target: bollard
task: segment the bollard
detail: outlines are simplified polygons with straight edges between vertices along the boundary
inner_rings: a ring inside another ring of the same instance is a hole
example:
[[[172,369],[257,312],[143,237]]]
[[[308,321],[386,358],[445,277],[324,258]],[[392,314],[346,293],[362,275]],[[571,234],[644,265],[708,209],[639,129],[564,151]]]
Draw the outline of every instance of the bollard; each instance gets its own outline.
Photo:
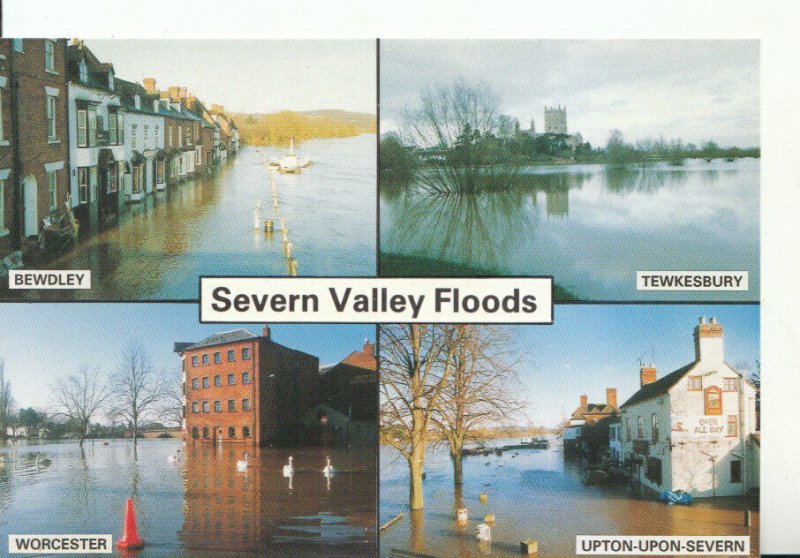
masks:
[[[269,219],[264,221],[264,232],[269,234],[273,233],[274,225],[273,219]]]
[[[479,496],[479,500],[481,504],[486,504],[488,499],[487,496],[487,494],[485,492],[481,492]]]
[[[468,509],[466,508],[459,508],[456,515],[458,524],[459,523],[467,523],[468,519]]]
[[[144,548],[144,541],[138,537],[135,517],[133,499],[129,497],[126,504],[125,522],[123,538],[117,541],[116,545],[119,550],[132,550]]]
[[[489,524],[494,524],[495,522],[495,515],[493,514],[486,514],[484,518],[484,523]]]
[[[482,523],[477,526],[476,536],[479,541],[491,541],[491,529],[489,525]]]
[[[287,258],[291,259],[292,257],[292,252],[293,246],[292,242],[286,242],[285,245],[285,254]]]
[[[538,553],[538,542],[532,539],[529,539],[521,541],[520,546],[521,553],[524,555],[533,555]]]
[[[297,277],[298,264],[297,260],[293,258],[289,260],[289,275],[293,277]]]
[[[259,228],[260,220],[261,220],[260,215],[260,200],[256,200],[254,215],[254,227],[256,230]]]
[[[273,196],[273,206],[274,208],[278,208],[278,200],[277,196]]]
[[[747,509],[744,513],[744,526],[746,527],[750,527],[751,525],[751,512]]]
[[[289,231],[288,228],[283,228],[282,231],[282,238],[284,242],[288,242],[288,235]]]

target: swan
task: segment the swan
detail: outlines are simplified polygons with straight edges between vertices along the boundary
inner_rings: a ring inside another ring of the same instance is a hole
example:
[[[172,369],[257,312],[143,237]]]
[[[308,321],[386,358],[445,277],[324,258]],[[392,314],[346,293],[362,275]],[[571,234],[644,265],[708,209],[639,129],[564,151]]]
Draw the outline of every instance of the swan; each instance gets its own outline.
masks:
[[[169,463],[178,463],[180,458],[179,457],[178,453],[176,451],[176,453],[169,455],[167,459]]]
[[[249,464],[248,460],[249,460],[248,452],[247,454],[245,451],[244,455],[244,459],[242,460],[238,460],[236,463],[236,467],[237,471],[242,472],[243,472],[247,471]]]
[[[41,454],[37,452],[36,463],[37,469],[40,465],[45,466],[49,466],[52,462],[51,460],[46,458],[42,459],[41,458]]]
[[[326,460],[327,464],[326,465],[323,469],[322,471],[324,475],[324,476],[329,477],[333,476],[335,473],[335,468],[331,465],[331,461],[329,456],[326,456]]]
[[[286,477],[292,477],[294,473],[293,462],[293,457],[289,456],[288,460],[288,464],[284,465],[283,468],[283,476]]]

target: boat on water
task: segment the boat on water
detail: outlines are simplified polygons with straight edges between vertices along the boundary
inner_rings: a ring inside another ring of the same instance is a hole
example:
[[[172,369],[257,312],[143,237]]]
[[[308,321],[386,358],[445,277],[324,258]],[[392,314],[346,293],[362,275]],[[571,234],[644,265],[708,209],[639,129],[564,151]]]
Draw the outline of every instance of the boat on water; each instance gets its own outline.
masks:
[[[294,153],[294,141],[292,137],[290,140],[290,146],[288,154],[278,159],[272,159],[270,166],[276,167],[279,172],[286,173],[298,173],[302,171],[302,169],[310,165],[311,162],[308,156],[299,156]]]

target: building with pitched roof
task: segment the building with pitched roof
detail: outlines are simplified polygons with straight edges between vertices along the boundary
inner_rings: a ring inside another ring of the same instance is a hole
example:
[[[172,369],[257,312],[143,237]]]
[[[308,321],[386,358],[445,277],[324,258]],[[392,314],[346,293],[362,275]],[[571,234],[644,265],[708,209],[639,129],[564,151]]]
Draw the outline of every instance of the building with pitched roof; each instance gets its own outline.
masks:
[[[759,439],[757,431],[755,388],[743,375],[725,362],[723,326],[712,317],[708,323],[701,317],[694,330],[695,360],[659,379],[653,366],[643,366],[640,371],[640,389],[621,406],[621,450],[625,465],[644,485],[657,491],[682,489],[696,497],[741,495],[759,486]]]
[[[608,448],[608,433],[609,423],[607,419],[620,415],[617,406],[617,389],[609,387],[606,391],[606,401],[601,403],[590,403],[586,394],[580,396],[580,403],[567,421],[562,431],[564,446],[564,454],[566,458],[584,457],[593,460],[599,458]]]

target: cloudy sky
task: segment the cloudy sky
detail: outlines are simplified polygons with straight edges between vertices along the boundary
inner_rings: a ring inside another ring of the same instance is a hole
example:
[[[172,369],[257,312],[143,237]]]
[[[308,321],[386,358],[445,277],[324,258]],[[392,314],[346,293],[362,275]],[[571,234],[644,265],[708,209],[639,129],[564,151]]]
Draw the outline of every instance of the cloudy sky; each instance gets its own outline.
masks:
[[[101,61],[113,63],[117,77],[140,83],[144,77],[155,77],[160,88],[176,85],[185,86],[207,104],[219,104],[233,112],[275,112],[286,109],[297,110],[339,109],[376,114],[376,49],[374,40],[342,41],[306,40],[302,41],[230,40],[86,40],[85,44]]]
[[[566,105],[569,132],[579,132],[594,145],[604,145],[611,129],[620,128],[629,140],[662,136],[698,143],[711,138],[723,145],[759,146],[759,46],[757,41],[623,41],[400,41],[382,40],[380,45],[381,85],[381,132],[396,130],[401,124],[403,110],[417,105],[424,90],[450,84],[457,80],[488,84],[500,98],[502,112],[518,118],[523,129],[528,129],[533,117],[538,131],[543,130],[543,106]]]

